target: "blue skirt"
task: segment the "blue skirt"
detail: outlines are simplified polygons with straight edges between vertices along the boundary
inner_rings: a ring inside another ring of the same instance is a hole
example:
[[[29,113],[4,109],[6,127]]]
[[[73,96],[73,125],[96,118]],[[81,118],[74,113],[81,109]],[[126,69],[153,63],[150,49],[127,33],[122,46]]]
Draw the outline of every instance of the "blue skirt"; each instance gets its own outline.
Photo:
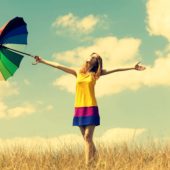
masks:
[[[73,126],[78,126],[93,125],[97,126],[100,125],[100,117],[99,113],[98,106],[92,106],[88,107],[75,107],[75,113],[73,119]]]

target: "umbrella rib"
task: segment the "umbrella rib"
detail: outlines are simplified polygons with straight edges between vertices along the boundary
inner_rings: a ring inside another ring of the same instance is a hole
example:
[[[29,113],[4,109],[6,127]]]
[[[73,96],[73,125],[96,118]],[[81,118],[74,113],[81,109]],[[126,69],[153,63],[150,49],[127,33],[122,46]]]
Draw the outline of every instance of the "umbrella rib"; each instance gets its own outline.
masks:
[[[26,55],[34,58],[36,56],[30,55],[32,54],[27,53],[8,47],[7,48],[8,44],[27,44],[27,35],[28,37],[27,25],[23,19],[22,17],[15,17],[6,24],[5,25],[5,26],[0,29],[0,70],[1,74],[5,80],[14,75],[14,74],[18,68],[23,57],[23,55]],[[1,55],[2,52],[2,57]]]
[[[3,45],[0,45],[0,47],[7,49],[11,51],[12,51],[22,54],[29,56],[34,58],[34,56],[28,53],[27,53],[20,51],[7,47]]]

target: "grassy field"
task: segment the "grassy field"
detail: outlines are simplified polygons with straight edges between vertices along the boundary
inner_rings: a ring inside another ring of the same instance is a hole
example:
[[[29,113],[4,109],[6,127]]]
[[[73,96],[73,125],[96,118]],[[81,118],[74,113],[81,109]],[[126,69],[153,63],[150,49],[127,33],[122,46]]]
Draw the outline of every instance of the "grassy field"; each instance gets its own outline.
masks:
[[[151,142],[146,145],[132,144],[123,143],[118,145],[119,144],[113,144],[113,146],[107,146],[100,142],[95,141],[98,155],[96,159],[91,166],[87,168],[84,164],[84,150],[83,146],[78,145],[74,145],[74,146],[62,143],[62,141],[56,145],[54,142],[52,143],[48,140],[36,140],[32,142],[28,142],[25,138],[25,140],[10,140],[0,140],[0,170],[83,170],[87,169],[92,170],[170,170],[170,144],[164,144],[158,143],[156,144]]]

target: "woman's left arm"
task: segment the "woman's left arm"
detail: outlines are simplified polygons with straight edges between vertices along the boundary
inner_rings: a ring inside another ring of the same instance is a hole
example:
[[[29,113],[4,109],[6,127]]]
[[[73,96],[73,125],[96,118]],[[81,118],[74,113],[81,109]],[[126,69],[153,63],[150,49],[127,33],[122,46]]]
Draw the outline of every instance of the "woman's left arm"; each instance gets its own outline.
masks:
[[[133,67],[127,68],[123,68],[115,69],[108,71],[106,70],[102,71],[101,77],[103,75],[105,75],[116,72],[123,71],[132,70],[136,70],[141,71],[147,69],[143,66],[140,66],[139,63],[141,62],[139,62]]]

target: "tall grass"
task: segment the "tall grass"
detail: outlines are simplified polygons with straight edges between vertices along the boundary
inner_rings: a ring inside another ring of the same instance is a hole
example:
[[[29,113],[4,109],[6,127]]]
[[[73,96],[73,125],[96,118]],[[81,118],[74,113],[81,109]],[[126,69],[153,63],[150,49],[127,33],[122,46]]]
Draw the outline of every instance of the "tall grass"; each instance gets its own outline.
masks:
[[[151,142],[145,145],[132,143],[131,144],[125,143],[119,144],[115,144],[107,146],[99,141],[95,141],[97,150],[97,153],[95,159],[92,164],[88,167],[84,165],[85,160],[83,143],[80,145],[66,145],[61,141],[58,143],[56,148],[55,142],[50,142],[50,140],[38,140],[30,142],[26,140],[0,140],[0,170],[87,170],[85,169],[94,170],[170,170],[170,144],[164,144]]]

